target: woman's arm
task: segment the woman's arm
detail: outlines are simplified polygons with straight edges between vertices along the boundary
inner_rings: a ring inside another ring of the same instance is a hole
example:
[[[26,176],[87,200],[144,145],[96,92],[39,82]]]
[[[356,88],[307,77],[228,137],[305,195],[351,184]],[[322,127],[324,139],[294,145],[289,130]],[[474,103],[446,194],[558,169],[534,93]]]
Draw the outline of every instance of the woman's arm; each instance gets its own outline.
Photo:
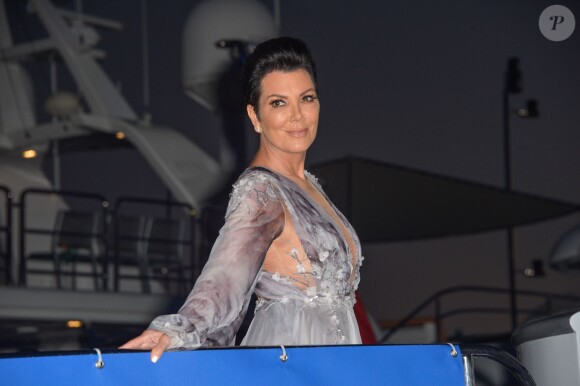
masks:
[[[225,345],[231,344],[247,310],[247,306],[266,253],[274,239],[281,233],[284,225],[284,207],[276,191],[269,180],[250,178],[248,176],[236,185],[232,194],[225,223],[215,243],[207,263],[186,301],[177,314],[158,316],[142,335],[128,342],[120,348],[152,349],[151,359],[156,362],[166,348],[195,348],[200,346]]]

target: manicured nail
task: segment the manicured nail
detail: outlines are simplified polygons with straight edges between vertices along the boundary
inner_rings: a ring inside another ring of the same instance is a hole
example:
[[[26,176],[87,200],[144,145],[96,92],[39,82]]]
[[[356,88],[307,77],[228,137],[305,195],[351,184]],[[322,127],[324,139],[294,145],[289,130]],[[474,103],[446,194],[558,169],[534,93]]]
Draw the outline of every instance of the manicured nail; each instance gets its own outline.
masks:
[[[157,356],[153,356],[151,359],[152,362],[155,363],[158,361],[159,357]]]

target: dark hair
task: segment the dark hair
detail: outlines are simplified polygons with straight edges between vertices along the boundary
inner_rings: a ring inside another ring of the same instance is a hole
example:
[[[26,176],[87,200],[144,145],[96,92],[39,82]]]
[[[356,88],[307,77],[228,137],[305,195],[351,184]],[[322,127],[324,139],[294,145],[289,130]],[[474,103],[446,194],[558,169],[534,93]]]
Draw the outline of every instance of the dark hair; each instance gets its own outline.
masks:
[[[306,70],[310,74],[316,90],[317,88],[316,66],[310,51],[306,44],[300,39],[288,37],[281,37],[268,40],[259,44],[246,60],[242,73],[242,77],[244,97],[246,104],[252,105],[258,115],[258,105],[261,92],[261,80],[269,73],[275,71],[289,72],[302,69]]]

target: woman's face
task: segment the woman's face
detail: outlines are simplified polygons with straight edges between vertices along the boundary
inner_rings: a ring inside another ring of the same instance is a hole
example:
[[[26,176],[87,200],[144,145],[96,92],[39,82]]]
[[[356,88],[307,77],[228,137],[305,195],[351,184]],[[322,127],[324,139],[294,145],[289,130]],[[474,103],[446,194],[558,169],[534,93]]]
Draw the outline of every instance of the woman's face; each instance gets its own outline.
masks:
[[[275,71],[267,74],[261,81],[261,95],[259,101],[259,117],[252,106],[247,106],[248,114],[255,128],[261,135],[261,146],[266,146],[271,151],[289,153],[305,153],[316,137],[320,106],[317,97],[314,84],[308,72],[302,69],[290,72]]]

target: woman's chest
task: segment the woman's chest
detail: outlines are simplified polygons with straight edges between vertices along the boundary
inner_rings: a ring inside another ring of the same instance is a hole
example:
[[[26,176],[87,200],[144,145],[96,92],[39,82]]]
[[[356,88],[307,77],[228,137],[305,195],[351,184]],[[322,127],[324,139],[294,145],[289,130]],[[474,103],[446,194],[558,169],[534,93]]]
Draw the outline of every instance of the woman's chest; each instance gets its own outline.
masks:
[[[289,278],[300,288],[315,287],[322,291],[331,294],[350,293],[358,274],[358,250],[355,237],[349,230],[346,225],[342,225],[342,219],[336,215],[336,219],[322,210],[321,205],[315,205],[307,198],[294,196],[285,203],[285,224],[283,232],[273,243],[267,253],[264,268],[267,272],[276,273]]]

